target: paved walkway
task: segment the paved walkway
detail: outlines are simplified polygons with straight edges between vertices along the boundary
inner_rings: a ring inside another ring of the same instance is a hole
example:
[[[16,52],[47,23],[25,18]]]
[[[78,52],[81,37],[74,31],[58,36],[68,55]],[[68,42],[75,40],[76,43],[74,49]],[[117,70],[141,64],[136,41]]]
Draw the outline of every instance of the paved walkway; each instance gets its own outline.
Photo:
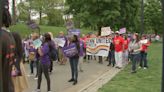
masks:
[[[107,67],[108,62],[106,62],[106,61],[102,64],[97,63],[97,61],[90,61],[90,63],[87,63],[87,62],[83,64],[84,72],[79,72],[79,75],[78,84],[74,86],[73,87],[72,83],[66,82],[71,78],[71,74],[69,62],[68,61],[66,65],[59,65],[56,63],[55,62],[54,68],[55,68],[52,74],[50,75],[51,79],[51,86],[52,92],[96,92],[98,88],[99,88],[105,83],[108,81],[117,74],[120,70],[116,69],[112,67]],[[32,92],[35,88],[36,90],[37,84],[37,80],[34,80],[34,77],[27,77],[29,84],[29,89],[28,89],[23,92]],[[46,81],[44,76],[43,74],[42,81],[41,91],[43,92],[47,92],[47,88]],[[29,68],[29,64],[28,66],[26,63],[25,68],[28,74],[30,70]],[[98,84],[100,85],[97,85]]]

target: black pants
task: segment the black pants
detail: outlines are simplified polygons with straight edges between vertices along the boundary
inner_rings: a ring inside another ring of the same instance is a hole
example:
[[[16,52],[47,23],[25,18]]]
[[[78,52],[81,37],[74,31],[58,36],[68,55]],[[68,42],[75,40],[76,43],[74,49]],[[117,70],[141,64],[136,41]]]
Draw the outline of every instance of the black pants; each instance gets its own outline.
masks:
[[[115,51],[109,51],[109,56],[108,57],[109,61],[109,65],[113,64],[112,65],[114,68],[115,64],[115,56],[114,55]]]
[[[132,62],[132,71],[136,71],[137,60],[138,62],[140,59],[140,53],[138,54],[131,54]]]
[[[147,62],[147,53],[145,52],[141,52],[141,58],[140,63],[140,67],[148,67]]]
[[[70,65],[71,69],[72,79],[76,80],[77,82],[78,76],[78,66],[79,58],[77,57],[75,58],[70,58]]]
[[[52,72],[53,68],[53,60],[51,60],[50,65],[49,72]]]
[[[46,64],[39,63],[39,67],[38,78],[38,85],[37,89],[40,89],[42,78],[42,74],[43,72],[47,81],[47,90],[50,91],[50,83],[49,70],[48,72],[49,68],[49,66],[50,65]]]
[[[34,61],[30,61],[30,64],[31,74],[35,73],[33,72],[34,68]]]
[[[38,77],[39,67],[39,63],[40,63],[38,59],[36,62],[35,60],[36,68],[36,76],[34,77]]]
[[[101,56],[99,56],[99,63],[103,63],[103,57]]]

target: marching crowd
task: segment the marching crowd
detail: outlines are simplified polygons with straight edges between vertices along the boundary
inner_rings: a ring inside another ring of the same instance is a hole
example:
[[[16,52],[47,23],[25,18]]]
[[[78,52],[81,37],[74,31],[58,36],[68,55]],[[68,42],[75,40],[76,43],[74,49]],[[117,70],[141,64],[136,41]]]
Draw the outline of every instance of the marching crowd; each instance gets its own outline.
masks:
[[[17,82],[16,81],[19,76],[23,76],[25,73],[22,61],[22,58],[24,63],[27,61],[30,63],[30,69],[31,71],[29,76],[34,75],[34,65],[35,65],[37,69],[35,77],[36,80],[37,78],[37,88],[34,92],[41,92],[40,88],[42,79],[42,73],[44,73],[47,83],[47,90],[48,92],[52,92],[51,89],[51,83],[50,74],[53,70],[53,62],[56,61],[60,64],[62,65],[66,64],[66,60],[70,62],[71,72],[71,76],[70,80],[67,81],[69,82],[73,82],[73,85],[76,85],[78,82],[78,75],[79,69],[82,73],[83,71],[83,63],[85,60],[89,62],[91,60],[97,60],[98,57],[98,61],[101,65],[103,62],[103,58],[105,58],[101,56],[89,55],[86,54],[87,50],[87,43],[88,39],[93,38],[107,38],[111,40],[111,43],[109,47],[109,54],[106,60],[110,63],[106,66],[111,66],[116,68],[119,69],[123,68],[127,64],[131,63],[132,68],[131,69],[131,73],[135,73],[137,72],[137,68],[139,65],[139,68],[148,69],[148,63],[147,59],[148,47],[149,47],[151,43],[151,39],[146,35],[141,35],[141,37],[138,33],[130,34],[132,33],[122,34],[118,31],[107,36],[103,37],[94,33],[82,34],[82,38],[76,35],[72,35],[70,36],[66,35],[61,31],[57,37],[58,38],[65,40],[65,43],[63,47],[56,44],[53,39],[53,34],[50,32],[44,34],[40,36],[39,34],[35,33],[33,33],[30,37],[25,39],[22,41],[20,36],[18,33],[12,32],[14,33],[9,32],[8,28],[11,22],[8,10],[9,9],[5,10],[4,8],[3,19],[3,26],[0,31],[1,38],[0,39],[1,44],[0,45],[0,53],[1,57],[0,62],[0,91],[3,92],[22,92],[25,87],[27,87],[27,83],[24,87],[19,88],[18,85],[23,86]],[[77,51],[70,55],[66,56],[63,52],[63,48],[67,47],[72,45],[75,45]],[[34,45],[33,41],[37,40],[38,38],[42,42],[41,46],[40,46],[36,48]],[[24,78],[24,82],[22,83],[26,83],[26,78]]]
[[[53,34],[50,32],[46,33],[40,37],[37,33],[33,33],[28,39],[24,39],[23,41],[24,55],[24,62],[28,61],[30,64],[30,68],[31,72],[30,76],[34,75],[34,69],[33,71],[34,65],[35,65],[37,69],[35,77],[35,79],[38,79],[38,84],[36,92],[40,92],[40,88],[42,77],[41,77],[43,72],[46,78],[48,87],[48,91],[50,91],[51,90],[50,85],[50,79],[49,75],[53,70],[53,62],[56,61],[61,65],[65,65],[67,60],[68,61],[70,62],[71,72],[72,77],[71,75],[70,81],[69,79],[68,82],[73,82],[73,85],[76,85],[78,81],[78,70],[83,73],[83,62],[87,61],[88,62],[95,60],[98,58],[98,61],[101,65],[103,62],[103,58],[105,58],[101,56],[89,55],[86,54],[87,46],[87,40],[91,38],[102,38],[102,36],[97,36],[97,35],[93,33],[89,33],[86,35],[84,34],[80,37],[76,35],[68,36],[66,35],[61,31],[57,37],[58,38],[65,40],[65,43],[63,47],[57,45],[53,40]],[[130,34],[122,34],[121,35],[119,31],[115,31],[117,32],[104,37],[110,39],[111,41],[109,48],[109,54],[106,60],[110,63],[106,66],[111,66],[120,69],[122,68],[129,63],[131,63],[132,67],[131,69],[131,73],[136,73],[137,71],[137,65],[139,65],[139,68],[147,69],[148,67],[147,57],[148,47],[149,47],[151,42],[150,38],[146,35],[142,35],[141,38],[138,33]],[[68,57],[66,56],[65,55],[62,49],[65,47],[72,45],[73,44],[75,44],[77,48],[77,53],[74,54]],[[39,48],[35,48],[32,41],[33,41],[39,38],[43,41],[42,46]]]

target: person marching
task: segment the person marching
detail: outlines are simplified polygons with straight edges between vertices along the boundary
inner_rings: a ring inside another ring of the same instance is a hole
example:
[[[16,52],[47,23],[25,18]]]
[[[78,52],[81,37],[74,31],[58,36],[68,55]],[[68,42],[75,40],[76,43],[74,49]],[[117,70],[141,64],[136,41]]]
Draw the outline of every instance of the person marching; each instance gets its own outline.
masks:
[[[140,61],[140,53],[141,47],[140,49],[141,46],[139,40],[139,36],[136,32],[133,36],[133,40],[129,45],[129,49],[131,54],[132,68],[132,69],[131,73],[136,73],[136,66],[138,61]]]
[[[124,41],[122,37],[120,36],[119,31],[116,31],[116,33],[113,41],[115,48],[115,56],[116,68],[121,69],[123,65],[123,57],[124,45]]]

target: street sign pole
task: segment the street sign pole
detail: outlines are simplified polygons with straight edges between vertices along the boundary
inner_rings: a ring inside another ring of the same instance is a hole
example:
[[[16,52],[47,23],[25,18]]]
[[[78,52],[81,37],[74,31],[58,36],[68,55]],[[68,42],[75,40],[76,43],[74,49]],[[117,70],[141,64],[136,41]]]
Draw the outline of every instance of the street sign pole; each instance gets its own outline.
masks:
[[[164,92],[164,36],[163,39],[163,53],[162,57],[163,55],[162,62],[163,60],[162,66],[163,64],[162,69],[162,79],[161,92]],[[162,18],[163,22],[163,37],[164,35],[164,0],[161,0],[162,4],[162,8],[163,20]]]

